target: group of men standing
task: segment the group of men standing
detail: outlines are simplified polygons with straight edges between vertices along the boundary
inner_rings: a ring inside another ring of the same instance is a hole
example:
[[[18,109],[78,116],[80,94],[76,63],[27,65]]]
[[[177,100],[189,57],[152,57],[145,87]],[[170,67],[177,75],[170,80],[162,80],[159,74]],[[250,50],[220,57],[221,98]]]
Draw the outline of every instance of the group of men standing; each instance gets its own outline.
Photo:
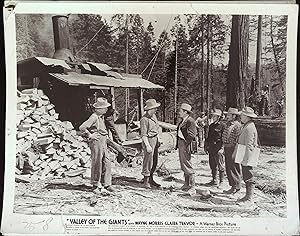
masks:
[[[252,148],[257,146],[257,132],[254,124],[252,120],[256,116],[252,108],[246,107],[240,112],[235,108],[229,108],[226,117],[226,122],[220,120],[223,114],[221,110],[215,109],[211,114],[211,124],[209,124],[207,136],[205,140],[204,149],[209,156],[209,165],[211,170],[212,180],[206,185],[213,186],[219,186],[224,182],[225,172],[231,189],[224,190],[224,194],[234,194],[241,190],[241,180],[243,179],[246,184],[246,195],[238,201],[244,202],[252,200],[254,187],[253,170],[253,166],[247,166],[247,161],[240,163],[235,163],[235,157],[237,150],[237,144],[241,144],[246,146],[244,158],[248,160],[251,156]],[[110,106],[106,99],[102,98],[98,98],[97,102],[93,104],[95,111],[88,120],[83,123],[80,128],[88,137],[91,150],[91,157],[92,161],[91,170],[91,182],[96,192],[111,191],[115,191],[111,184],[111,169],[110,162],[107,155],[107,129],[105,126],[105,114]],[[145,112],[140,121],[140,133],[142,141],[142,146],[144,154],[142,169],[143,181],[143,186],[148,189],[155,188],[161,188],[160,184],[155,181],[153,177],[158,163],[158,149],[161,144],[158,119],[157,120],[156,113],[161,104],[154,99],[148,99],[144,108]],[[184,184],[180,189],[192,195],[196,194],[195,183],[195,172],[191,160],[193,149],[192,141],[195,140],[197,133],[196,123],[192,116],[192,106],[186,103],[182,103],[178,111],[178,115],[180,119],[177,129],[176,147],[178,151],[180,167],[184,174]],[[91,133],[90,128],[96,127],[97,132]]]

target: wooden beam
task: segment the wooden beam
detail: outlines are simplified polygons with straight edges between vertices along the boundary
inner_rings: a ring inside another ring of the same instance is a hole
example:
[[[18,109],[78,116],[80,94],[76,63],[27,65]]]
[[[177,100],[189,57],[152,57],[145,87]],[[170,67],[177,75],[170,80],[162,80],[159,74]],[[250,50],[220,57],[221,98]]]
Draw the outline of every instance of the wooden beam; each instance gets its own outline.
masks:
[[[143,115],[144,111],[143,98],[143,89],[141,88],[137,90],[138,100],[138,109],[137,120],[140,120]]]

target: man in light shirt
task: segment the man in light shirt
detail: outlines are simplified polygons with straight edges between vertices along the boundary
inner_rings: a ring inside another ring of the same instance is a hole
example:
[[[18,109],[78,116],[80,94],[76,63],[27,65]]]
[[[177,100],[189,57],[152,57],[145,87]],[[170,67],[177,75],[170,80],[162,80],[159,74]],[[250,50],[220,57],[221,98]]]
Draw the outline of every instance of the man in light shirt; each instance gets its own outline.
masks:
[[[93,114],[79,127],[79,130],[84,132],[87,136],[89,141],[89,145],[91,150],[91,183],[93,186],[95,193],[105,193],[107,190],[112,192],[115,191],[113,187],[112,188],[111,163],[108,157],[108,153],[107,144],[108,133],[105,124],[104,115],[110,105],[105,98],[98,98],[96,103],[92,104],[95,110]],[[102,173],[103,175],[104,186],[102,186],[101,179]]]
[[[144,187],[150,189],[151,187],[160,188],[160,184],[154,181],[153,176],[157,166],[158,158],[159,136],[159,126],[157,118],[155,114],[157,110],[161,103],[157,103],[155,99],[148,99],[146,102],[145,111],[146,111],[140,121],[140,127],[142,142],[142,146],[144,154],[143,165],[142,170],[142,174],[144,177],[143,183]]]

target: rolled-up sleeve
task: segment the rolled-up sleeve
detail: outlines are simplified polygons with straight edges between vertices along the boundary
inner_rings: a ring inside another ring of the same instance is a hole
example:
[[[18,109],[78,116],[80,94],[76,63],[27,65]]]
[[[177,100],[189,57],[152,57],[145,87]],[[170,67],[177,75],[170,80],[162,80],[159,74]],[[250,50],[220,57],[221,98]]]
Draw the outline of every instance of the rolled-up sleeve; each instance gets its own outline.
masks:
[[[79,130],[82,131],[87,131],[85,130],[89,128],[92,127],[96,120],[96,118],[94,114],[92,114],[85,122],[80,125]]]
[[[141,137],[146,136],[147,136],[147,123],[148,123],[147,119],[143,117],[140,121],[140,129]]]

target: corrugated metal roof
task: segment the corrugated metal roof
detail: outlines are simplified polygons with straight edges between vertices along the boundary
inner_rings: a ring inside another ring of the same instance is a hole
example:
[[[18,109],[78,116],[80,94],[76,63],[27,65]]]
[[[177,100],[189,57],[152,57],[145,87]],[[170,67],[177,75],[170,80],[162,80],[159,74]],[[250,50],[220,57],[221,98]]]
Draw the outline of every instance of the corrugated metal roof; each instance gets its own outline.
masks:
[[[81,65],[84,69],[88,71],[92,71],[90,67],[90,65],[86,64],[82,63],[84,64],[81,64]]]
[[[105,71],[107,75],[108,76],[109,76],[113,77],[117,79],[121,79],[124,80],[124,78],[120,73],[112,71]]]
[[[143,79],[139,76],[135,76],[127,75],[127,78],[123,75],[122,75],[124,79],[122,80],[111,77],[95,75],[85,74],[79,74],[75,72],[69,72],[66,74],[52,73],[48,73],[51,75],[56,78],[69,84],[74,86],[83,85],[99,86],[110,87],[136,88],[155,89],[164,89],[164,87]]]
[[[61,66],[67,69],[70,69],[71,70],[70,66],[63,60],[50,58],[42,57],[34,57],[38,60],[45,65],[48,66],[54,65],[55,66]]]
[[[101,71],[104,71],[105,72],[112,69],[112,67],[111,67],[106,64],[102,63],[88,62],[87,63],[94,66]]]

